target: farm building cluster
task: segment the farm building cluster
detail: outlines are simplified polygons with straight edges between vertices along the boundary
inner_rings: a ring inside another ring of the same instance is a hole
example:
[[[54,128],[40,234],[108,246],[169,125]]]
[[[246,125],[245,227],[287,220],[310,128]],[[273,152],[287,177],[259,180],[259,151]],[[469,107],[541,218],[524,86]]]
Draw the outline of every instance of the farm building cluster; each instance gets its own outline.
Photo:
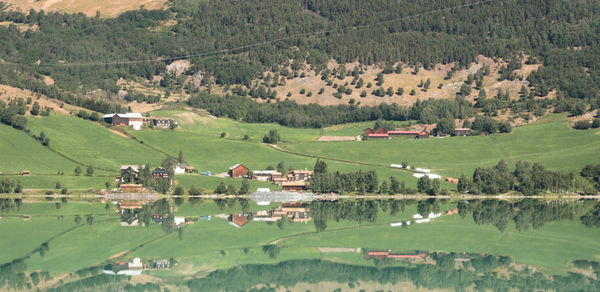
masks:
[[[139,113],[112,113],[110,114],[106,114],[102,117],[105,122],[114,126],[131,126],[135,130],[140,130],[143,126],[147,126],[161,128],[170,128],[174,124],[176,124],[176,122],[169,118],[159,117],[144,117]]]
[[[129,165],[121,165],[120,170],[120,175],[118,179],[120,183],[120,192],[140,192],[144,190],[144,188],[141,184],[135,183],[139,181],[140,175],[140,171],[144,170],[146,166],[144,165]],[[152,179],[167,178],[165,179],[171,178],[172,175],[178,175],[188,173],[195,173],[197,172],[195,168],[190,166],[186,166],[185,163],[176,163],[172,170],[167,169],[162,167],[156,167],[151,171],[151,175]]]
[[[310,211],[307,203],[297,202],[291,203],[284,203],[279,207],[269,210],[264,210],[253,212],[249,215],[241,214],[233,214],[229,216],[229,220],[230,224],[238,228],[242,227],[251,221],[266,222],[274,222],[286,217],[289,222],[299,222],[306,223],[312,220],[310,216]]]
[[[363,129],[363,132],[366,137],[370,139],[389,139],[394,136],[403,137],[412,137],[416,139],[425,139],[430,137],[430,133],[425,129],[421,130],[401,130],[403,129],[387,130],[380,127],[374,130],[370,128]],[[470,135],[471,130],[468,128],[458,128],[454,130],[453,135],[458,136],[466,136]],[[447,134],[437,130],[436,137],[443,137]]]
[[[365,258],[368,259],[374,258],[379,260],[388,259],[400,260],[409,259],[423,259],[429,256],[429,252],[427,251],[418,250],[414,252],[404,253],[396,252],[392,252],[389,250],[372,250],[366,252]]]
[[[241,164],[237,164],[231,167],[230,166],[228,173],[230,177],[239,178],[248,178],[260,181],[267,181],[277,185],[281,186],[283,190],[292,191],[298,191],[307,190],[309,186],[308,180],[312,177],[314,171],[306,170],[290,170],[287,174],[272,170],[255,170],[251,172],[248,168]]]

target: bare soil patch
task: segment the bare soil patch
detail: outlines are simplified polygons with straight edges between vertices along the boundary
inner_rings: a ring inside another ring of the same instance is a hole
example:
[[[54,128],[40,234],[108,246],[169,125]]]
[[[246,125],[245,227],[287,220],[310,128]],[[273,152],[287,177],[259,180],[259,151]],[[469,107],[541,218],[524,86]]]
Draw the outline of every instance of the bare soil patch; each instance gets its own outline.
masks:
[[[127,138],[129,138],[128,136],[121,132],[113,129],[109,129],[109,131],[117,135]]]
[[[320,247],[317,249],[321,252],[328,253],[351,253],[356,252],[358,251],[354,248],[340,248],[324,247]]]
[[[341,100],[333,96],[337,89],[327,85],[324,80],[306,65],[307,69],[298,73],[304,73],[306,77],[287,80],[285,86],[278,86],[274,88],[277,92],[277,97],[282,100],[290,99],[302,104],[317,103],[323,105],[330,105],[347,104],[352,98],[359,104],[372,106],[384,103],[396,103],[400,105],[410,105],[419,100],[434,98],[454,98],[463,83],[467,78],[468,74],[475,74],[481,67],[490,66],[490,74],[484,78],[483,87],[489,95],[496,94],[498,89],[508,90],[512,97],[517,97],[522,85],[529,86],[526,78],[530,72],[537,69],[539,65],[535,64],[531,65],[523,64],[523,68],[515,71],[518,76],[524,76],[523,80],[517,79],[513,81],[498,81],[498,69],[507,62],[480,56],[466,69],[457,70],[451,79],[445,80],[446,75],[455,64],[439,64],[427,70],[420,66],[418,73],[413,74],[415,68],[404,65],[403,73],[399,74],[393,73],[384,75],[384,82],[381,86],[385,91],[391,86],[395,93],[398,88],[404,88],[404,94],[400,96],[395,94],[391,96],[378,97],[370,94],[378,88],[376,80],[377,74],[381,72],[383,68],[376,65],[366,67],[363,74],[358,76],[364,80],[364,86],[357,89],[351,83],[354,77],[348,76],[342,79],[333,78],[333,84],[340,86],[347,84],[353,90],[350,95],[342,94]],[[421,81],[425,82],[429,78],[431,83],[429,90],[424,91],[418,87]],[[344,65],[347,71],[353,70],[357,63],[349,63]],[[340,65],[331,60],[327,66],[331,69],[338,68]],[[472,90],[470,99],[473,100],[478,94],[478,90]],[[368,94],[365,98],[360,96],[363,90]],[[410,95],[411,89],[415,90],[416,95]],[[371,88],[366,88],[369,83],[373,84]],[[324,90],[322,94],[318,94],[321,88]],[[305,94],[299,93],[304,88]],[[287,97],[288,91],[292,95]],[[308,96],[309,91],[312,95]]]
[[[36,101],[40,104],[41,108],[48,107],[52,109],[56,112],[63,114],[70,114],[66,109],[60,107],[61,102],[55,99],[50,99],[46,96],[31,92],[32,91],[17,88],[6,85],[0,85],[0,100],[8,103],[9,98],[21,98],[26,100],[31,97],[33,99],[32,104]],[[31,108],[30,104],[28,110],[25,115],[30,115],[29,111]]]
[[[147,102],[140,103],[136,102],[138,101],[134,101],[126,105],[130,106],[133,112],[143,113],[152,111],[160,109],[162,107],[160,104],[146,103]]]
[[[54,11],[58,11],[70,13],[76,13],[81,12],[89,16],[95,16],[97,10],[100,12],[102,17],[114,17],[119,15],[123,12],[130,10],[138,9],[142,7],[146,9],[161,9],[166,7],[166,1],[160,0],[113,0],[109,1],[87,0],[3,0],[9,5],[9,9],[18,11],[27,12],[31,9],[37,10]]]
[[[355,141],[356,139],[356,137],[352,136],[320,136],[317,141]]]
[[[130,250],[127,250],[123,251],[119,253],[115,254],[110,257],[109,258],[109,259],[113,259],[118,258],[122,256],[128,252]]]

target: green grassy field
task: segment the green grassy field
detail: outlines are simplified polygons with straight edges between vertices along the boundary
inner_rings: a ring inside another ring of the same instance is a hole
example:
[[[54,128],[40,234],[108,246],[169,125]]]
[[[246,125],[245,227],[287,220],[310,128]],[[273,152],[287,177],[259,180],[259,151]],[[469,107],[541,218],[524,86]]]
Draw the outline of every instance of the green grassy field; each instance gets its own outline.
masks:
[[[278,131],[283,141],[315,141],[320,135],[320,129],[302,129],[285,127],[277,124],[267,123],[260,124],[252,123],[244,123],[222,118],[216,118],[206,113],[201,112],[195,113],[187,111],[165,110],[152,111],[150,115],[168,117],[172,118],[178,122],[180,127],[179,131],[190,131],[198,135],[216,138],[224,131],[227,139],[242,140],[245,134],[249,136],[249,141],[258,142],[262,142],[263,136],[273,129]]]
[[[0,172],[7,174],[17,174],[24,170],[29,170],[34,174],[55,174],[59,171],[72,172],[77,164],[67,160],[57,154],[52,152],[25,133],[8,126],[0,124],[0,132],[2,137],[0,140],[0,151],[2,152],[0,162]]]
[[[54,189],[57,182],[61,182],[61,188],[86,190],[90,188],[97,189],[104,189],[106,182],[114,183],[116,176],[94,176],[90,177],[82,175],[80,176],[70,175],[64,174],[66,175],[33,175],[29,176],[11,175],[5,176],[12,180],[20,181],[24,189]]]
[[[362,228],[358,230],[332,230],[317,234],[312,234],[293,238],[285,242],[291,247],[323,246],[346,247],[358,247],[402,249],[421,249],[433,251],[439,250],[461,252],[486,253],[511,256],[515,262],[531,265],[542,268],[546,271],[555,273],[564,272],[571,260],[582,258],[588,259],[600,256],[600,243],[595,239],[600,238],[600,230],[587,228],[577,222],[569,221],[550,223],[537,230],[522,232],[516,231],[513,224],[502,233],[492,226],[479,226],[474,223],[472,218],[461,219],[457,214],[436,219],[432,223],[411,225],[407,228],[391,227],[388,224]],[[373,237],[378,240],[372,242]]]
[[[175,176],[177,184],[185,189],[186,191],[189,190],[191,186],[201,187],[206,192],[211,192],[221,183],[219,182],[224,182],[227,186],[233,184],[238,191],[242,185],[243,179],[231,178],[222,178],[211,176],[197,175],[189,174],[184,175]],[[253,191],[259,188],[269,188],[272,190],[277,190],[282,189],[277,185],[275,185],[269,182],[266,182],[250,180],[250,190]]]
[[[32,133],[37,133],[43,130],[50,139],[52,148],[78,161],[115,171],[96,170],[96,177],[72,176],[76,164],[50,151],[22,132],[3,126],[0,130],[10,138],[0,141],[0,148],[9,153],[0,166],[0,172],[15,173],[26,168],[44,176],[10,177],[20,180],[25,188],[52,188],[58,180],[66,187],[76,189],[103,188],[106,181],[110,182],[121,164],[139,164],[150,163],[153,168],[165,157],[163,152],[176,157],[181,149],[187,163],[202,172],[207,171],[217,174],[226,172],[231,165],[241,163],[253,170],[265,169],[269,166],[275,167],[280,161],[284,161],[287,168],[312,169],[317,156],[346,161],[326,160],[331,171],[349,172],[359,170],[376,170],[381,180],[393,176],[405,181],[409,187],[414,187],[416,180],[410,173],[388,167],[393,163],[398,164],[404,161],[415,167],[429,168],[442,175],[456,177],[462,174],[469,175],[477,166],[491,166],[503,158],[510,165],[519,160],[539,162],[550,168],[575,170],[589,163],[600,163],[600,136],[593,131],[577,131],[570,128],[564,115],[550,115],[532,125],[515,128],[512,133],[487,136],[456,137],[423,139],[377,140],[349,142],[316,142],[318,135],[354,135],[366,127],[372,127],[373,122],[356,123],[332,126],[322,130],[312,129],[295,129],[269,124],[248,124],[189,112],[160,110],[152,115],[174,117],[182,126],[175,131],[162,129],[129,130],[139,141],[120,136],[97,124],[71,116],[54,116],[42,118],[28,118]],[[178,177],[178,182],[186,189],[193,185],[212,191],[220,181],[214,178],[187,175]],[[282,152],[260,142],[261,137],[272,128],[277,129],[284,140],[283,147],[300,154]],[[251,188],[272,186],[264,183],[253,183]],[[251,139],[246,141],[241,140],[244,134],[250,135]],[[229,134],[225,139],[218,136],[224,131]],[[453,189],[453,185],[444,183],[444,188]],[[65,171],[65,176],[55,175],[59,171]],[[239,187],[241,180],[231,180],[235,184]]]
[[[54,149],[72,158],[85,164],[90,164],[97,167],[113,170],[113,173],[118,173],[121,164],[143,164],[150,163],[157,166],[165,158],[162,154],[136,142],[131,139],[120,136],[97,124],[71,116],[51,116],[42,118],[28,118],[28,126],[33,133],[45,132],[46,136],[50,138],[50,146]],[[64,169],[65,173],[73,173],[73,169]]]
[[[326,157],[387,165],[407,161],[411,166],[429,168],[439,174],[456,177],[462,174],[470,175],[476,167],[493,165],[503,158],[510,166],[519,160],[526,160],[540,163],[547,167],[555,169],[579,169],[587,164],[600,162],[600,136],[593,131],[578,131],[570,128],[567,122],[563,119],[550,118],[548,121],[516,128],[509,134],[500,134],[483,137],[479,136],[400,140],[375,140],[351,142],[313,142],[289,143],[285,145],[288,149],[297,152]]]
[[[225,173],[231,165],[240,163],[253,170],[260,170],[269,167],[276,167],[279,162],[283,161],[288,169],[312,169],[317,158],[296,155],[282,152],[262,143],[225,139],[198,135],[194,132],[184,131],[156,130],[145,130],[143,131],[131,131],[130,133],[140,140],[174,156],[178,155],[179,150],[183,151],[184,159],[189,165],[193,166],[201,172],[210,171],[214,174]],[[330,171],[350,172],[360,170],[364,171],[375,170],[381,180],[394,176],[411,186],[416,183],[416,179],[410,173],[395,169],[384,167],[346,163],[344,162],[326,160]],[[198,183],[206,182],[207,189],[214,189],[218,183],[215,179],[203,177],[186,175],[177,178],[185,189],[193,184],[199,187]],[[272,188],[277,186],[271,185],[265,185]]]

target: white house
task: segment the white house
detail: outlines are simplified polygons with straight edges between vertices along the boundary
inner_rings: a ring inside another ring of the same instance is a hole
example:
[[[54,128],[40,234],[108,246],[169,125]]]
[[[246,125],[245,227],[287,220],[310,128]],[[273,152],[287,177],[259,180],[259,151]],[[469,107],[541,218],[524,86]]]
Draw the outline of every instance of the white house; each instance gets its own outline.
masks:
[[[175,169],[174,173],[177,174],[185,174],[185,169],[186,165],[183,163],[177,163],[175,167]]]

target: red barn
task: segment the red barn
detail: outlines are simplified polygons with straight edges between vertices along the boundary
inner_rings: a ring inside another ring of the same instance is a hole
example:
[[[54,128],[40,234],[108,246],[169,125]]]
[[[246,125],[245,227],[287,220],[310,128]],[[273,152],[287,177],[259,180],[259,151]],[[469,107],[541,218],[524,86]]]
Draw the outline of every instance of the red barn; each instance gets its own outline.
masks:
[[[240,164],[237,164],[229,168],[229,172],[228,173],[230,177],[248,177],[249,169],[246,167]]]
[[[429,132],[425,131],[427,130],[422,130],[424,131],[419,132],[417,137],[420,139],[430,138],[429,137]]]
[[[363,133],[368,134],[372,134],[373,132],[374,131],[370,128],[367,128],[363,130]]]

